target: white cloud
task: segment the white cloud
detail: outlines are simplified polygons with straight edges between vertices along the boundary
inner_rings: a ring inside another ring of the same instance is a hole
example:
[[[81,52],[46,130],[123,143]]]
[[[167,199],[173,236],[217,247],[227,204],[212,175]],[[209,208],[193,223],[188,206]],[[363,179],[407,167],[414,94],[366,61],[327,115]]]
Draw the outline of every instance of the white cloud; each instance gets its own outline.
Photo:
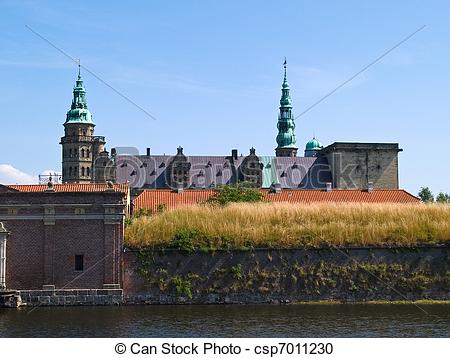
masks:
[[[35,184],[37,181],[37,177],[23,172],[9,164],[0,164],[0,184]]]

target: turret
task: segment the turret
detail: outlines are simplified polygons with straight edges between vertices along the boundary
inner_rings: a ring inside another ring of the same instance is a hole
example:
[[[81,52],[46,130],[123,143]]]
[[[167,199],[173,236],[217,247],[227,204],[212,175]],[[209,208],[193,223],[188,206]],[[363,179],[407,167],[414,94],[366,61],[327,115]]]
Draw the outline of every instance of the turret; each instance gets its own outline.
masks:
[[[61,138],[62,152],[62,179],[63,183],[88,183],[93,181],[93,164],[97,156],[104,151],[104,147],[105,141],[104,137],[94,137],[94,125],[92,115],[88,108],[86,96],[86,92],[80,71],[80,65],[79,65],[76,83],[73,89],[73,96],[71,106],[66,115],[64,126],[65,135]]]
[[[287,62],[285,58],[284,65],[284,78],[282,86],[282,93],[280,101],[278,120],[277,126],[278,132],[276,139],[278,145],[276,149],[276,157],[296,157],[298,149],[296,145],[295,127],[294,118],[292,110],[292,101],[290,95],[290,90],[287,78]]]
[[[305,149],[305,157],[316,157],[321,149],[323,149],[323,145],[314,137],[309,141],[307,143]]]

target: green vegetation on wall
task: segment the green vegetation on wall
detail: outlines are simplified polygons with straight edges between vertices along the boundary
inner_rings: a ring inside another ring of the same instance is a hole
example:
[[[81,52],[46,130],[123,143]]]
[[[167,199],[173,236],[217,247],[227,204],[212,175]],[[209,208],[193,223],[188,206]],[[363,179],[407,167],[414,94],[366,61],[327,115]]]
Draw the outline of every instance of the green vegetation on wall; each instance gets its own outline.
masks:
[[[429,254],[423,253],[424,258],[420,264],[420,250],[412,249],[392,249],[375,255],[367,249],[365,258],[360,261],[348,258],[342,261],[343,255],[335,251],[331,252],[324,249],[307,251],[303,256],[287,255],[282,251],[261,251],[257,253],[241,253],[238,257],[232,253],[223,253],[216,255],[197,254],[194,259],[173,254],[162,256],[150,250],[141,252],[139,264],[139,274],[145,279],[148,289],[156,295],[161,294],[171,295],[178,298],[183,297],[190,300],[210,294],[217,294],[223,296],[235,294],[250,297],[278,296],[293,299],[353,299],[360,300],[380,298],[402,300],[409,298],[433,298],[433,292],[447,292],[450,287],[450,274],[448,270],[448,263],[439,260],[432,264]]]

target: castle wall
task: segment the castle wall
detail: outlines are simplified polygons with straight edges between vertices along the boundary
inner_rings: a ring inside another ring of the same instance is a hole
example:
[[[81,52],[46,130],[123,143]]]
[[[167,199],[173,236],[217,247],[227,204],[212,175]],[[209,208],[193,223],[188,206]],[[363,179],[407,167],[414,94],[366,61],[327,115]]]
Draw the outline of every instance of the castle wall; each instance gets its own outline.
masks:
[[[449,266],[448,257],[449,247],[407,247],[401,248],[351,247],[338,249],[259,249],[247,251],[225,251],[185,253],[179,250],[169,250],[128,251],[124,253],[124,291],[126,303],[157,304],[192,303],[266,303],[327,300],[352,301],[381,300],[409,300],[426,299],[449,300],[448,291],[449,280],[447,273]]]

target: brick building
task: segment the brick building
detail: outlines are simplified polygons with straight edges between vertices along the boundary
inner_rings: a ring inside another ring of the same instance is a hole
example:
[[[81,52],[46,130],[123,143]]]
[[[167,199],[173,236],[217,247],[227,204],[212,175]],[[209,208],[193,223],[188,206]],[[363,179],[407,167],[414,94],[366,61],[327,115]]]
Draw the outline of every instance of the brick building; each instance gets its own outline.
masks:
[[[124,235],[124,218],[129,206],[129,193],[127,185],[95,184],[57,184],[53,185],[28,185],[0,186],[0,220],[9,232],[6,260],[6,283],[9,289],[40,289],[45,285],[54,285],[57,289],[80,288],[102,288],[106,284],[121,284],[121,257]]]

